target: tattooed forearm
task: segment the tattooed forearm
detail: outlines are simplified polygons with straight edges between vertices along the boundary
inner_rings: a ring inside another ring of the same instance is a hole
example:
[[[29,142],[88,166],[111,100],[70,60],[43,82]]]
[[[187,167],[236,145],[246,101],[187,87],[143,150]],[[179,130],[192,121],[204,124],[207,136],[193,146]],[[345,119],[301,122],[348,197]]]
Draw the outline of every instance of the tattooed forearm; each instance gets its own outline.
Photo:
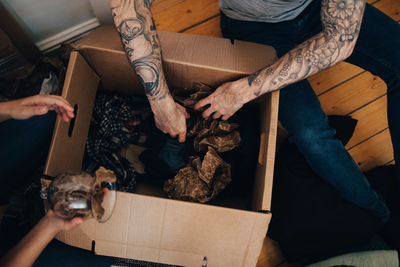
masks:
[[[144,88],[147,95],[150,100],[158,100],[163,98],[170,93],[166,84],[162,68],[161,50],[155,26],[150,9],[153,0],[110,0],[110,4],[115,23],[120,34],[122,43],[128,58],[132,66],[135,70]]]
[[[301,44],[286,54],[270,67],[256,73],[247,79],[256,97],[260,94],[276,90],[293,83],[302,80],[347,58],[352,52],[360,30],[365,4],[365,0],[322,0],[321,9],[321,18],[323,26],[323,32],[320,33]]]
[[[255,73],[249,76],[248,81],[249,86],[251,86],[254,82],[255,84],[256,85],[261,85],[261,80],[258,79],[258,77],[262,70],[260,70]]]

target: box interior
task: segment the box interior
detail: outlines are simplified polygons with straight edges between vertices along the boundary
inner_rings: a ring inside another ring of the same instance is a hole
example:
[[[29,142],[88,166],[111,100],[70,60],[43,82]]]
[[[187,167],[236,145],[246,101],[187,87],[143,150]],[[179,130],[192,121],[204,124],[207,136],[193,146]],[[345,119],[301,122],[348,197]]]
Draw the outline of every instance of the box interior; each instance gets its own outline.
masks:
[[[91,219],[72,231],[60,233],[56,238],[67,244],[93,251],[101,255],[132,258],[142,260],[186,266],[200,266],[205,255],[209,260],[209,266],[247,266],[255,266],[271,217],[271,213],[257,212],[253,211],[270,211],[276,134],[279,93],[275,92],[258,98],[254,103],[260,106],[260,123],[261,127],[260,144],[254,188],[252,211],[247,211],[155,197],[155,190],[150,187],[143,187],[138,194],[124,193],[119,194],[115,211],[111,219],[103,225]],[[53,176],[65,171],[80,171],[95,96],[99,86],[117,94],[127,94],[144,95],[137,78],[127,60],[116,31],[111,27],[102,27],[75,43],[75,50],[71,55],[62,95],[76,108],[76,120],[70,123],[57,120],[44,174]],[[236,42],[232,46],[229,40],[182,34],[160,32],[160,39],[163,50],[164,69],[170,87],[188,87],[195,81],[200,81],[213,86],[250,74],[265,66],[272,64],[277,56],[271,47],[243,42]]]
[[[100,31],[90,35],[84,42],[78,41],[74,46],[77,51],[72,52],[63,93],[64,97],[70,101],[77,109],[77,115],[75,120],[69,124],[62,121],[57,121],[45,173],[53,176],[65,170],[80,171],[88,129],[95,96],[100,83],[105,90],[118,94],[129,95],[145,95],[143,90],[123,51],[118,37],[104,39],[104,36],[116,35],[115,30],[106,27]],[[177,87],[190,87],[195,80],[214,86],[218,86],[224,82],[237,79],[273,62],[275,53],[265,46],[237,41],[232,46],[229,40],[172,33],[160,32],[160,38],[163,49],[164,70],[170,88]],[[257,166],[252,205],[252,211],[269,211],[272,191],[272,181],[277,119],[277,104],[278,92],[262,96],[251,104],[260,106],[260,148]],[[164,196],[162,189],[138,185],[137,193],[155,196]],[[64,149],[66,145],[71,149]],[[63,161],[57,160],[63,157]]]

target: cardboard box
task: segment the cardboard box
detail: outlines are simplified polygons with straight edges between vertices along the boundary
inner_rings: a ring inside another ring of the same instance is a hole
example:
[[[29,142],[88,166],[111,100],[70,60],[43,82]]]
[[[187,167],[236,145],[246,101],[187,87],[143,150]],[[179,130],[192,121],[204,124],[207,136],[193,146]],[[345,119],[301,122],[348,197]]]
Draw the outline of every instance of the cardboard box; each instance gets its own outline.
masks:
[[[204,257],[207,257],[207,266],[212,267],[255,266],[258,259],[271,217],[270,209],[275,152],[279,92],[275,92],[258,98],[261,109],[261,142],[254,191],[253,212],[173,200],[152,196],[152,190],[138,194],[119,193],[116,208],[112,217],[107,223],[101,224],[92,219],[72,231],[60,233],[57,238],[67,244],[89,250],[93,250],[96,254],[187,266],[202,266]],[[57,121],[45,171],[47,175],[55,175],[64,171],[80,171],[94,100],[99,83],[108,90],[118,93],[144,95],[143,91],[123,51],[119,37],[114,27],[103,27],[96,30],[74,44],[75,51],[71,55],[62,95],[74,106],[78,107],[74,126],[59,120]],[[164,67],[169,87],[190,87],[193,81],[200,81],[214,86],[252,73],[263,67],[271,64],[276,58],[274,49],[267,46],[237,41],[233,46],[229,40],[224,39],[174,33],[160,32],[159,36],[163,53]]]

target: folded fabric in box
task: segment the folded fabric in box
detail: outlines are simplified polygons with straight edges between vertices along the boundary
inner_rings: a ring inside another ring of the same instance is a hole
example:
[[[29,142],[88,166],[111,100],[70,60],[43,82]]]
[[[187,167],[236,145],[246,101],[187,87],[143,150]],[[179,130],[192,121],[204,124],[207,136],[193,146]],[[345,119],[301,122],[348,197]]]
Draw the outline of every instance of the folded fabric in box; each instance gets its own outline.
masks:
[[[101,166],[114,171],[117,178],[117,184],[118,190],[123,191],[132,192],[136,183],[136,173],[130,162],[120,155],[120,149],[130,143],[140,144],[144,138],[142,131],[142,122],[146,113],[138,113],[142,104],[141,100],[137,98],[131,98],[111,95],[99,92],[94,105],[92,120],[86,144],[85,156],[83,169],[87,172],[92,174]]]

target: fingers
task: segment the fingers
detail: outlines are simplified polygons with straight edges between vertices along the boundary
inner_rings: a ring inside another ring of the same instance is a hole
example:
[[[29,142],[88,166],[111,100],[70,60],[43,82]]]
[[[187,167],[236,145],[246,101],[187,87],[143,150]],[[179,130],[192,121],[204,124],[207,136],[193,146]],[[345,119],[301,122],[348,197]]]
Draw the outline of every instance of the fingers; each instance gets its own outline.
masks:
[[[223,115],[217,111],[213,114],[213,119],[218,119]]]
[[[207,97],[202,99],[195,104],[194,109],[197,110],[198,110],[205,106],[209,104],[211,104],[211,95]]]
[[[212,105],[211,107],[210,107],[203,112],[202,115],[203,118],[207,118],[211,116],[210,115],[216,111]]]
[[[178,137],[178,141],[181,143],[185,142],[186,140],[186,131],[182,131],[184,132],[179,133]]]
[[[190,114],[187,112],[186,108],[177,103],[176,104],[176,105],[180,111],[181,110],[184,114],[185,118],[188,119],[190,118]]]
[[[84,219],[81,217],[76,217],[70,220],[64,220],[64,224],[60,230],[70,230],[76,227],[84,222]]]
[[[25,99],[24,104],[27,105],[39,105],[56,106],[64,110],[67,114],[72,115],[74,110],[74,109],[67,100],[60,96],[50,95],[35,95],[37,96],[30,97]]]
[[[75,217],[77,218],[73,218],[69,223],[70,223],[72,227],[74,227],[81,224],[82,222],[83,224],[84,219],[80,217]]]
[[[229,114],[222,116],[221,120],[222,119],[223,120],[227,120],[234,114]]]
[[[73,108],[68,101],[63,98],[64,97],[53,95],[42,95],[40,94],[26,99],[28,105],[49,105],[47,106],[56,105],[62,107],[66,110],[72,111],[73,113]]]
[[[214,104],[210,103],[212,102],[212,95],[208,96],[209,97],[204,98],[196,103],[194,107],[197,111],[198,110],[208,105],[211,105],[202,113],[202,117],[205,118],[207,118],[211,116],[215,111],[213,118],[218,119],[221,115],[217,110]]]
[[[54,110],[57,114],[59,116],[56,116],[60,119],[64,120],[65,122],[69,122],[69,120],[75,116],[74,113],[67,111],[62,108],[55,105],[54,105],[50,107],[50,110]]]
[[[181,144],[182,143],[186,141],[186,134],[187,134],[186,130],[181,132],[180,132],[177,134],[174,133],[170,133],[170,137],[173,138],[177,138],[178,136],[178,140]]]
[[[188,119],[190,118],[190,114],[185,110],[187,109],[184,109],[185,118]]]
[[[58,118],[62,119],[67,122],[75,116],[73,107],[63,97],[52,95],[38,95],[26,98],[21,102],[23,106],[34,107],[41,107],[39,108],[47,107],[47,111],[44,113],[34,113],[30,116],[37,115],[42,115],[46,113],[50,110],[56,111],[58,115]]]

